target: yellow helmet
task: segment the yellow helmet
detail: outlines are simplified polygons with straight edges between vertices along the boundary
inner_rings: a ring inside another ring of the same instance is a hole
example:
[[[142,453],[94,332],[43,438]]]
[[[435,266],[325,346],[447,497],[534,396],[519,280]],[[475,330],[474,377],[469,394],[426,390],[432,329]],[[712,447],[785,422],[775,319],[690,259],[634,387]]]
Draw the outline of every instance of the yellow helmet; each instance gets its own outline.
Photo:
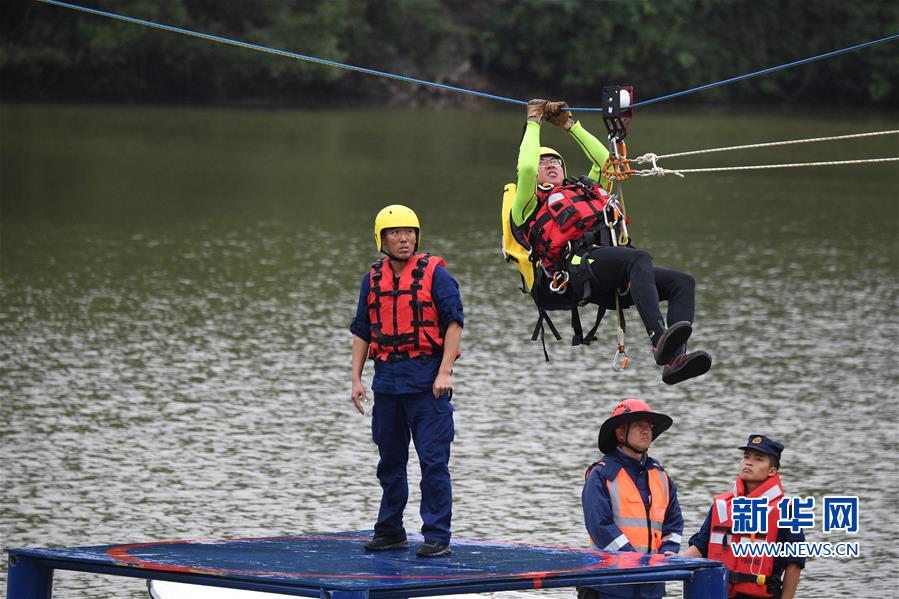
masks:
[[[563,177],[567,178],[567,172],[566,165],[564,159],[561,154],[554,149],[549,147],[540,147],[540,157],[547,155],[556,156],[562,163],[563,173]]]
[[[414,211],[407,207],[399,204],[396,204],[387,206],[380,211],[376,217],[374,223],[374,235],[378,251],[381,251],[382,242],[381,237],[382,231],[390,228],[407,227],[416,229],[416,239],[415,250],[417,251],[420,240],[420,225],[419,220]]]

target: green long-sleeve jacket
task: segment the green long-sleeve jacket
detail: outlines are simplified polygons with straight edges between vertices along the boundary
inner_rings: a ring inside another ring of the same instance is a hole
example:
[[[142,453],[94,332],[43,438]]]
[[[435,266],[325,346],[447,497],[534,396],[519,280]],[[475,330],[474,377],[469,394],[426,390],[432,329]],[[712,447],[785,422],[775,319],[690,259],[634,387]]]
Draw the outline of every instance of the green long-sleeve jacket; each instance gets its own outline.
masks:
[[[540,155],[540,124],[528,120],[520,147],[517,168],[517,192],[511,208],[512,223],[520,227],[537,208],[536,185]],[[594,180],[600,180],[602,168],[609,156],[607,148],[577,121],[569,131],[570,136],[574,139],[591,162],[591,167],[588,177]],[[607,188],[607,182],[603,180],[601,184]],[[566,171],[568,166],[566,161]]]

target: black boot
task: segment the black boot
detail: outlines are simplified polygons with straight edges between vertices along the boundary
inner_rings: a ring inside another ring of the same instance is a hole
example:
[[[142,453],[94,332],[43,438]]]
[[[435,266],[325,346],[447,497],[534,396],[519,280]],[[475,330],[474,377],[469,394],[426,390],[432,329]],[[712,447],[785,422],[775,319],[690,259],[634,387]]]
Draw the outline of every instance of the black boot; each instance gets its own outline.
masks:
[[[663,366],[669,364],[675,357],[678,351],[688,340],[692,332],[692,324],[687,321],[680,321],[668,327],[658,340],[653,349],[653,354],[657,365]]]
[[[663,368],[662,377],[663,382],[669,385],[673,385],[688,379],[700,376],[708,372],[712,364],[712,357],[706,352],[701,350],[678,356]]]
[[[418,549],[415,554],[419,557],[441,557],[451,555],[451,550],[448,543],[444,543],[437,541],[425,541]]]
[[[375,535],[372,540],[364,545],[365,551],[379,551],[396,550],[408,548],[407,538],[405,533],[390,535]]]

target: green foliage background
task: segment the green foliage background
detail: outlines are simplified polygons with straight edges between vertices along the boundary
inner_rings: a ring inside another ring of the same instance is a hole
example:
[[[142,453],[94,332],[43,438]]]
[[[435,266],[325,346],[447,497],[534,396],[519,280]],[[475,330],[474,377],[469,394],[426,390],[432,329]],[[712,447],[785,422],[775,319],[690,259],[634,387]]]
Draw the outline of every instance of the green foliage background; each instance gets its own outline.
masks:
[[[75,4],[284,50],[521,99],[540,96],[595,103],[603,83],[634,83],[640,98],[654,97],[899,33],[899,3],[893,1],[793,0],[398,0],[70,0]],[[478,104],[470,97],[233,47],[81,13],[29,0],[4,2],[0,33],[0,100],[79,101],[330,106],[376,102],[383,105]],[[770,102],[856,106],[895,106],[899,97],[899,40],[686,97],[680,101],[696,103]]]

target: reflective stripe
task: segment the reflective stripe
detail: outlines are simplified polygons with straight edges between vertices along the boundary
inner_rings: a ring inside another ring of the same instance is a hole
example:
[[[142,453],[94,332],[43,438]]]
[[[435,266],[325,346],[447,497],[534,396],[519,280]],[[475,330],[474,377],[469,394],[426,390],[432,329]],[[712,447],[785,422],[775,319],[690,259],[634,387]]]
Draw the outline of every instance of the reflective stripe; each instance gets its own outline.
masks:
[[[611,505],[613,516],[616,516],[621,513],[620,496],[620,491],[618,481],[617,483],[617,476],[615,480],[608,481],[609,492],[610,494]]]
[[[669,503],[670,497],[670,483],[668,478],[667,473],[660,472],[659,474],[664,490],[664,504],[666,507]]]
[[[668,542],[681,543],[682,539],[681,534],[675,533],[670,533],[662,538],[662,543]]]
[[[766,498],[769,502],[783,494],[782,488],[778,485],[774,485],[761,495],[761,496]]]
[[[715,504],[719,521],[721,522],[725,522],[729,520],[727,506],[727,502],[723,499],[715,499]]]
[[[625,534],[621,534],[604,548],[604,550],[611,551],[616,551],[628,544],[629,541]]]
[[[548,204],[552,204],[556,202],[565,198],[565,194],[564,194],[560,192],[556,192],[548,196],[547,201]]]
[[[619,528],[624,527],[631,527],[646,528],[647,524],[646,518],[625,518],[614,515],[613,516],[614,521]],[[650,521],[650,524],[653,530],[662,530],[662,523],[654,521]]]
[[[723,544],[725,535],[722,533],[710,533],[710,543],[719,545]]]

